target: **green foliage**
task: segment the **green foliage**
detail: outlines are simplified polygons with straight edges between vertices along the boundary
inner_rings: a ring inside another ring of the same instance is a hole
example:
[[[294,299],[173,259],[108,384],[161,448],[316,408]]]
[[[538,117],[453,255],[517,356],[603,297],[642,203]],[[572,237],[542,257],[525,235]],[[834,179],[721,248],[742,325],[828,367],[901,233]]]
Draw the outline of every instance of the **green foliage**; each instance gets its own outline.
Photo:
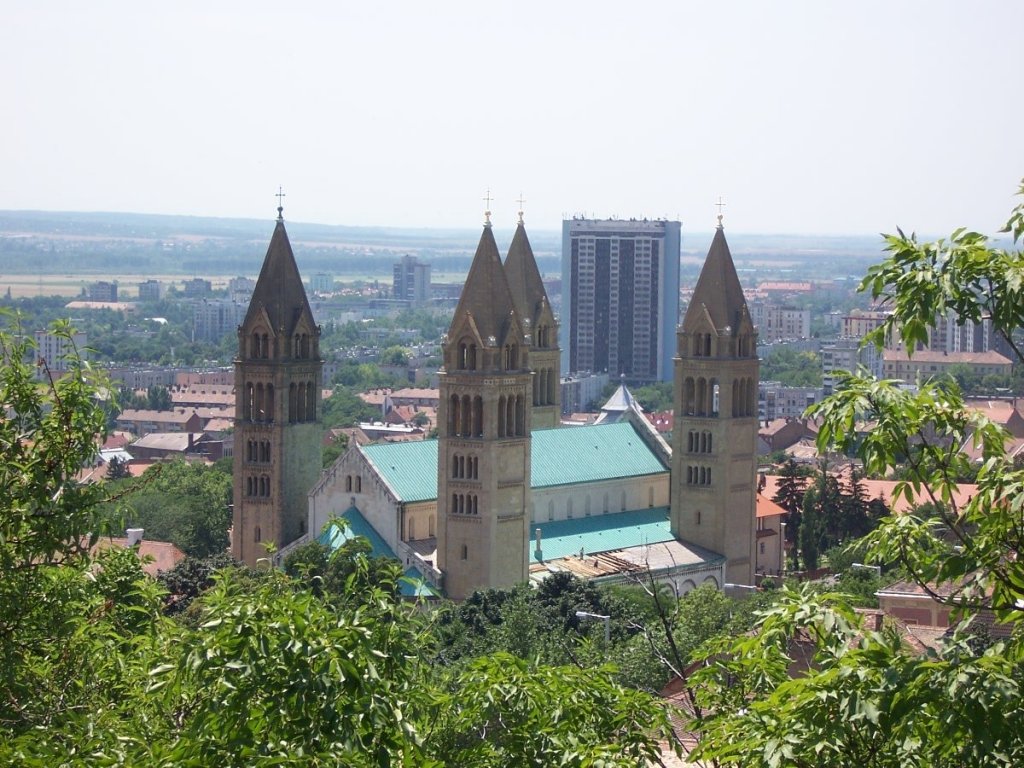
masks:
[[[128,521],[132,525],[146,529],[148,538],[172,542],[188,555],[201,558],[224,552],[228,545],[228,529],[231,524],[230,504],[232,489],[232,477],[217,468],[196,463],[178,460],[157,464],[148,469],[125,497]]]
[[[425,735],[424,743],[435,757],[451,767],[502,768],[507,765],[528,766],[635,766],[658,760],[660,754],[657,744],[659,737],[680,750],[668,721],[667,711],[643,694],[616,685],[611,668],[583,669],[574,666],[556,667],[536,666],[508,654],[499,653],[476,659],[454,684],[452,691],[437,698],[436,709],[443,714]]]
[[[378,359],[379,365],[392,366],[407,366],[410,360],[410,353],[408,349],[399,345],[394,345],[388,347],[381,352]]]
[[[820,357],[817,353],[808,351],[798,351],[787,348],[779,348],[761,360],[760,378],[764,381],[777,381],[785,386],[804,387],[820,387],[822,383],[822,370]]]
[[[909,651],[894,631],[872,632],[860,627],[846,604],[832,596],[786,591],[777,606],[763,616],[757,634],[708,649],[707,666],[693,682],[702,704],[710,713],[696,757],[721,765],[1000,766],[1024,763],[1024,708],[1020,706],[1024,663],[1024,562],[1020,556],[1024,535],[1024,475],[1003,452],[1006,432],[977,413],[965,411],[958,387],[928,383],[911,393],[890,382],[849,376],[834,395],[811,409],[820,422],[819,449],[855,450],[870,476],[881,476],[903,463],[907,468],[893,495],[928,501],[927,516],[915,513],[887,517],[865,538],[866,562],[895,563],[935,600],[952,605],[955,618],[986,609],[1015,630],[1005,642],[980,641],[973,629],[961,626],[934,654]],[[870,270],[861,287],[893,309],[893,317],[870,338],[878,344],[897,332],[910,350],[925,339],[935,316],[951,310],[974,322],[986,317],[1023,362],[1011,336],[1024,322],[1024,254],[989,247],[985,236],[959,229],[946,241],[919,244],[914,236],[886,236],[888,258]],[[962,504],[954,493],[959,478],[968,475],[970,460],[958,449],[970,439],[983,456],[976,492]],[[1024,206],[1016,207],[1007,225],[1016,243],[1024,232]],[[870,577],[849,572],[841,580],[847,588],[871,589]],[[875,426],[858,437],[854,426],[864,420]],[[799,657],[807,662],[794,674],[790,664]]]
[[[362,422],[382,419],[380,408],[367,403],[351,390],[343,386],[336,386],[330,397],[323,401],[323,422],[326,427],[350,427]]]

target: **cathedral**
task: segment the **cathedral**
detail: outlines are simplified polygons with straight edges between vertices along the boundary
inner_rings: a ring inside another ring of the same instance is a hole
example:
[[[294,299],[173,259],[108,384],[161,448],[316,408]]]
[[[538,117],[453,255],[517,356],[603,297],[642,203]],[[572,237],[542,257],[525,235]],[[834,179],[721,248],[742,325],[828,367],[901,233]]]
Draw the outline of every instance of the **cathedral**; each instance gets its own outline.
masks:
[[[755,567],[755,492],[758,366],[756,336],[720,221],[691,302],[676,338],[673,445],[668,446],[622,387],[612,407],[592,426],[560,426],[560,356],[557,327],[521,215],[504,261],[494,238],[489,211],[451,326],[442,341],[443,366],[439,374],[438,439],[415,442],[354,445],[329,468],[320,473],[320,363],[318,337],[280,213],[247,316],[240,327],[236,379],[234,556],[249,563],[268,556],[266,543],[273,542],[274,560],[313,537],[332,544],[349,535],[366,535],[377,554],[398,558],[411,578],[458,600],[478,589],[506,588],[562,571],[602,582],[624,581],[649,572],[683,592],[703,584],[753,584]],[[329,524],[344,517],[348,530]]]

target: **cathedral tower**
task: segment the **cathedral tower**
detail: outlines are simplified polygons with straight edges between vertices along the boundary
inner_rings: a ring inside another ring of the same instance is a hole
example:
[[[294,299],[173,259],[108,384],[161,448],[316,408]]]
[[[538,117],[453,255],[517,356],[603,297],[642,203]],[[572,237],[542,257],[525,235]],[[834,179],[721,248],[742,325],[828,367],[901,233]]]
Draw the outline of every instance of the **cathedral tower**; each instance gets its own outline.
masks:
[[[489,212],[451,327],[442,345],[443,359],[439,385],[438,510],[438,566],[444,574],[444,590],[449,597],[461,600],[477,589],[506,588],[528,580],[532,383],[528,345],[524,343],[525,327],[517,312],[490,225]]]
[[[671,501],[671,529],[675,536],[726,556],[726,581],[752,585],[755,566],[755,486],[759,363],[756,350],[757,332],[752,323],[720,220],[677,338],[677,356],[674,360],[674,418]]]
[[[323,364],[319,352],[320,331],[314,321],[284,225],[281,206],[276,225],[244,322],[238,327],[238,356],[235,362],[234,501],[232,555],[251,566],[267,555],[265,545],[272,542],[279,549],[306,533],[308,503],[307,494],[319,475],[322,463],[320,411]]]
[[[560,392],[560,350],[558,346],[558,329],[525,228],[520,210],[520,218],[504,266],[515,308],[523,323],[525,333],[524,344],[529,347],[529,361],[533,376],[531,425],[534,430],[559,427],[561,419]]]

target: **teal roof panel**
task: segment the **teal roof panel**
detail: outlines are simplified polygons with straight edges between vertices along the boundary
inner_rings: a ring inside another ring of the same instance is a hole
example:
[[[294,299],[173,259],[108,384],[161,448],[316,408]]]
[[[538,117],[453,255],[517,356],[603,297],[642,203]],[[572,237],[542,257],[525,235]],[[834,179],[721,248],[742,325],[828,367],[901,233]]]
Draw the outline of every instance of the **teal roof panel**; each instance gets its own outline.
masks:
[[[367,445],[360,450],[376,468],[382,477],[401,500],[408,503],[433,500],[437,498],[438,440],[425,440],[394,443],[383,443]]]
[[[611,424],[582,427],[568,427],[537,431],[532,434],[531,478],[532,488],[538,488],[665,473],[667,468],[639,435],[633,425],[626,421]]]
[[[534,533],[537,528],[541,528],[541,547],[544,560],[551,560],[579,554],[581,549],[587,555],[649,544],[653,544],[675,540],[670,529],[668,507],[652,508],[535,524],[531,526],[531,557],[535,558],[534,550],[535,546]]]
[[[362,537],[368,540],[371,546],[371,556],[376,557],[385,557],[397,559],[395,553],[355,506],[351,506],[339,516],[348,522],[349,529],[344,531],[338,526],[333,524],[326,528],[318,537],[318,541],[334,550],[355,537]]]
[[[667,468],[628,422],[583,427],[568,427],[537,431],[532,434],[531,480],[533,488],[539,488],[657,474],[667,472]],[[411,503],[437,499],[437,482],[438,440],[408,442],[371,444],[360,449],[401,501]]]

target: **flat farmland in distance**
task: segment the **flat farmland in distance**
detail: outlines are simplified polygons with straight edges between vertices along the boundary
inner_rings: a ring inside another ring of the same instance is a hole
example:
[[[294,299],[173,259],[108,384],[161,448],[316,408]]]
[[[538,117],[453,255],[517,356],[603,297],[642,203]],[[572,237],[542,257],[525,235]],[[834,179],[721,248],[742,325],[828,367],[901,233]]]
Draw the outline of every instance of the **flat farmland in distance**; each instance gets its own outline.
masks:
[[[101,275],[93,274],[45,274],[41,275],[19,274],[0,274],[0,295],[5,295],[9,287],[13,298],[43,296],[64,296],[70,300],[80,296],[83,288],[95,282],[117,280],[119,291],[119,301],[138,301],[138,285],[149,279],[157,279],[167,286],[172,285],[181,290],[185,280],[190,278],[179,275]],[[221,276],[202,275],[203,279],[210,280],[214,289],[226,288],[229,280],[237,276],[233,274]],[[257,275],[250,275],[254,280]]]

